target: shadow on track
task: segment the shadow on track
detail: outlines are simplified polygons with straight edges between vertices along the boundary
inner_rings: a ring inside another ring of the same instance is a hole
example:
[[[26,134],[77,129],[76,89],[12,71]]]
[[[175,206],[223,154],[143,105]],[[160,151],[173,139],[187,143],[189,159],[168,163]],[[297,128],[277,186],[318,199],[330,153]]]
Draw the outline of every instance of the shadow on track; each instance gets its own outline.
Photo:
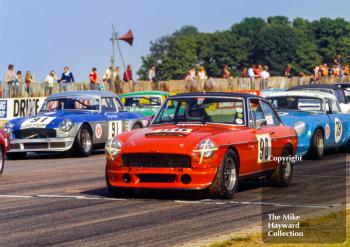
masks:
[[[47,160],[56,159],[66,159],[70,158],[81,159],[86,159],[90,157],[87,157],[82,157],[75,155],[73,154],[75,153],[67,152],[28,152],[25,158],[25,160],[36,160],[49,159]],[[105,153],[103,149],[98,149],[100,150],[94,150],[91,155],[91,156],[104,154]]]

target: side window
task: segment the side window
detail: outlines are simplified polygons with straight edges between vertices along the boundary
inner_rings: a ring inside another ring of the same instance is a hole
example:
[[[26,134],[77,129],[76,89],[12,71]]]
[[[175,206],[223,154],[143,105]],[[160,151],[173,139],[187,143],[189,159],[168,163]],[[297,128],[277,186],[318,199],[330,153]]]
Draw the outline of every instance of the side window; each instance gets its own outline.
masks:
[[[114,112],[116,111],[116,107],[115,103],[114,98],[102,98],[101,103],[101,108],[102,112]]]
[[[115,98],[116,108],[117,106],[118,111],[123,111],[124,109],[124,107],[120,100],[117,98]]]
[[[341,112],[339,105],[334,99],[330,99],[331,109],[333,114],[335,114]]]
[[[254,126],[256,126],[256,122],[259,120],[265,119],[265,117],[262,108],[260,104],[260,100],[258,99],[249,99],[249,107],[251,111],[249,115],[249,123]]]
[[[278,117],[274,111],[271,107],[270,105],[263,101],[261,101],[261,105],[264,113],[265,119],[267,123],[267,125],[280,125],[281,123]]]

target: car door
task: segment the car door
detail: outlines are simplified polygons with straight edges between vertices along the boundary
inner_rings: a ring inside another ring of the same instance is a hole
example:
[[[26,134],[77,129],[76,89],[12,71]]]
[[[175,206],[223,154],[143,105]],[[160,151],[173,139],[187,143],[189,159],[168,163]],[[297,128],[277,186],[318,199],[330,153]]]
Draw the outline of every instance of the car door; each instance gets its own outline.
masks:
[[[349,119],[349,115],[347,114],[342,114],[339,104],[334,99],[330,98],[326,98],[325,101],[326,112],[329,122],[330,123],[326,123],[325,128],[325,143],[328,144],[327,147],[337,147],[341,146],[346,143],[346,138],[348,134]]]
[[[271,120],[270,116],[266,118],[264,110],[266,104],[270,107],[268,103],[257,98],[249,98],[248,103],[250,109],[249,120],[250,126],[253,127],[251,132],[255,141],[256,139],[253,155],[251,158],[255,160],[256,165],[255,169],[258,171],[264,170],[266,167],[271,167],[271,158],[273,147],[275,137],[273,115]],[[268,113],[268,111],[265,112]]]
[[[101,99],[101,112],[103,123],[103,138],[105,141],[123,132],[123,130],[125,126],[123,126],[122,115],[121,117],[122,113],[118,111],[124,108],[123,107],[119,100],[115,98],[111,97],[104,97],[102,98]]]

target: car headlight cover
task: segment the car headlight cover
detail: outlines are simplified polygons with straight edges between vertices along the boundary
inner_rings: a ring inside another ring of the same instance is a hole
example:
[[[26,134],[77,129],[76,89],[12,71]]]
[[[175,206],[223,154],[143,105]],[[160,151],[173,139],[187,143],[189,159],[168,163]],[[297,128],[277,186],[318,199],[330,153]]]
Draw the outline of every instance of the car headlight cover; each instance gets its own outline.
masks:
[[[305,122],[301,121],[299,121],[294,124],[294,128],[296,131],[298,135],[299,136],[303,134],[304,132],[305,134],[306,126]]]
[[[105,148],[106,154],[112,156],[114,158],[119,155],[120,152],[122,147],[122,143],[116,138],[110,138],[112,139],[108,140],[105,146]]]
[[[214,156],[213,155],[217,149],[217,147],[214,142],[209,139],[207,139],[200,142],[197,147],[197,148],[198,149],[193,151],[199,153],[201,159],[201,161],[203,157],[208,158],[212,156]]]
[[[10,122],[8,122],[4,125],[3,129],[5,129],[3,130],[10,134],[12,130],[13,126],[14,125]]]
[[[63,120],[60,124],[59,129],[62,131],[66,132],[70,131],[73,127],[74,125],[72,121],[68,119]]]

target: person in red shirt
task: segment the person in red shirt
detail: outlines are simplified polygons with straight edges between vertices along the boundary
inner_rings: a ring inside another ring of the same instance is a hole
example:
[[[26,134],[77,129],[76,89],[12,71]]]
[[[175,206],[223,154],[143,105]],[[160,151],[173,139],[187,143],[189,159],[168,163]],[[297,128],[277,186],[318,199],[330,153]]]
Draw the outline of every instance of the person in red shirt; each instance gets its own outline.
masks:
[[[132,74],[132,68],[130,64],[129,66],[128,64],[127,69],[124,73],[123,76],[123,80],[124,82],[133,81]]]
[[[254,75],[255,73],[255,78],[260,78],[261,77],[260,73],[261,75],[261,71],[259,67],[259,66],[254,65],[253,69]]]
[[[90,82],[90,86],[91,90],[98,90],[98,81],[97,70],[94,66],[94,68],[92,68],[92,70],[89,75]]]

